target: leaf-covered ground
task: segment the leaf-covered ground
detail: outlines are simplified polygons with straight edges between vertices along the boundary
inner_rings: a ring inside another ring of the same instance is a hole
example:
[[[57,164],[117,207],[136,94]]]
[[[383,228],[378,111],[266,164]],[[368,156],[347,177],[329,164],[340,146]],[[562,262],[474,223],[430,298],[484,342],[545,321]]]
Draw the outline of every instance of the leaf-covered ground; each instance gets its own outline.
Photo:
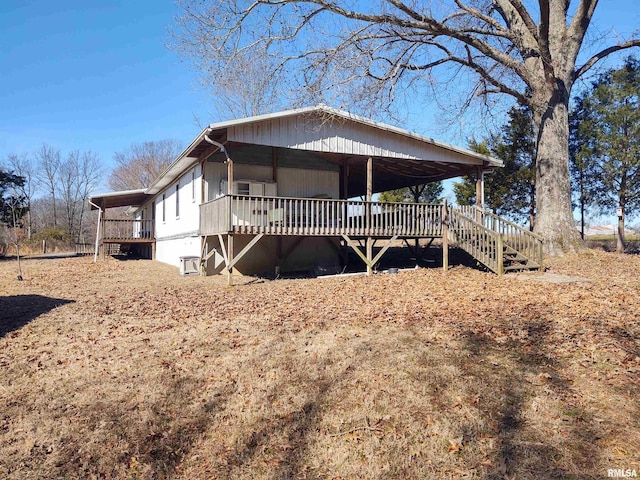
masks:
[[[0,477],[9,479],[74,478],[282,479],[421,478],[605,478],[609,468],[640,469],[640,257],[589,252],[552,261],[549,272],[588,278],[592,281],[563,284],[522,280],[512,275],[500,277],[464,267],[403,271],[397,275],[266,281],[246,278],[230,289],[220,277],[179,277],[175,268],[149,261],[31,260],[24,263],[24,282],[15,281],[15,262],[0,262]]]

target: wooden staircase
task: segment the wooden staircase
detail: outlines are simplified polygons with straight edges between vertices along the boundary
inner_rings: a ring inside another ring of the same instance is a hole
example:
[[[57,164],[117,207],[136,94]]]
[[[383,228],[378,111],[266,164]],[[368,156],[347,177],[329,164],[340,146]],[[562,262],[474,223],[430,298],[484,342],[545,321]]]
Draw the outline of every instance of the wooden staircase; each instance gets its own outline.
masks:
[[[499,275],[509,271],[536,270],[542,269],[543,261],[542,237],[500,217],[478,207],[450,207],[448,211],[448,238],[456,243],[464,250],[488,268]]]

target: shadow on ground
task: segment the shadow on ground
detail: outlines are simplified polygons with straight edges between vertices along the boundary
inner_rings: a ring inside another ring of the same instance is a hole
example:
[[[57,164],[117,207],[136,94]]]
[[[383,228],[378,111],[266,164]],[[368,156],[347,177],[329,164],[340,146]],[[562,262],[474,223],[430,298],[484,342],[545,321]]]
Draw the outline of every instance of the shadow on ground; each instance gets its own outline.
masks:
[[[479,407],[484,417],[492,420],[497,443],[494,469],[487,472],[486,479],[521,478],[527,479],[546,478],[575,478],[576,468],[580,469],[579,478],[594,478],[590,474],[598,463],[600,455],[596,442],[599,428],[591,412],[579,400],[580,395],[574,391],[570,381],[563,373],[564,367],[554,354],[553,347],[548,339],[550,327],[546,321],[524,322],[521,327],[530,340],[525,347],[518,342],[498,342],[490,336],[471,332],[465,335],[467,346],[472,355],[459,365],[463,371],[483,378],[487,384],[492,384],[496,394]],[[545,436],[532,423],[541,420],[531,418],[533,401],[541,402],[545,400],[560,403],[561,420],[558,427],[562,443]],[[494,358],[513,359],[513,365],[501,364]]]
[[[38,295],[16,295],[12,296],[0,296],[0,339],[11,332],[21,328],[41,315],[46,313],[60,306],[73,302],[73,300],[54,298]]]

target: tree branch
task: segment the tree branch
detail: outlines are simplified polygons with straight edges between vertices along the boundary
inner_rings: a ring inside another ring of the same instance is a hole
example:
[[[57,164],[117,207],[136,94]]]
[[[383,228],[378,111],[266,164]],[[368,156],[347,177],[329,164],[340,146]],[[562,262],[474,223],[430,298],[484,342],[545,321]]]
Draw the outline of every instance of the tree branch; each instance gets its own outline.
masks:
[[[588,60],[580,67],[576,69],[573,78],[575,80],[579,78],[592,68],[595,64],[609,55],[618,51],[635,47],[640,47],[640,39],[633,39],[623,43],[609,47],[597,53]]]
[[[527,81],[528,73],[522,64],[500,50],[477,38],[461,29],[451,27],[428,16],[421,16],[420,20],[412,19],[404,19],[391,14],[375,15],[345,9],[327,0],[307,0],[307,2],[317,5],[344,18],[378,24],[396,25],[398,27],[421,30],[430,35],[441,36],[456,40],[473,48],[485,55],[513,70],[522,80]],[[275,4],[281,4],[287,0],[261,0],[262,3]],[[396,0],[386,0],[392,3],[401,3]]]

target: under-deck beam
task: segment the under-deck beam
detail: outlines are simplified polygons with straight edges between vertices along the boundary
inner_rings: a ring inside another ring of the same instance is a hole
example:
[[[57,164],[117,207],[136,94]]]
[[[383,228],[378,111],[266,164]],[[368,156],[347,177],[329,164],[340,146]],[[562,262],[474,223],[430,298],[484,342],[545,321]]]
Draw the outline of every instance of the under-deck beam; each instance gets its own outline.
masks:
[[[380,251],[376,256],[372,258],[372,253],[368,247],[366,250],[366,255],[362,253],[362,252],[356,243],[348,236],[343,234],[342,237],[346,242],[363,261],[367,267],[367,275],[371,274],[374,267],[386,252],[392,244],[398,237],[397,235],[390,238],[387,243]],[[370,236],[367,240],[367,247],[372,246],[373,242],[370,244],[369,240],[373,240]]]
[[[240,260],[241,260],[243,256],[251,250],[251,248],[265,235],[262,233],[255,236],[235,257],[231,258],[229,264],[227,268],[232,269],[235,264]],[[233,234],[228,237],[233,238]]]

